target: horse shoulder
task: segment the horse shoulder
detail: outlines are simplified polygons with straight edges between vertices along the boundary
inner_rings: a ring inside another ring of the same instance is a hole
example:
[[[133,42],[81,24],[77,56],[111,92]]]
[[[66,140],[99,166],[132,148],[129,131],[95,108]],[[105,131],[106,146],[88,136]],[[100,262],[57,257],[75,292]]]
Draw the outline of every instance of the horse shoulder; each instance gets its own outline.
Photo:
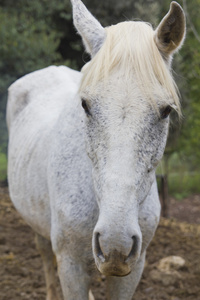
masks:
[[[10,128],[11,124],[15,119],[24,109],[31,102],[38,98],[45,98],[45,93],[47,98],[51,95],[57,94],[53,92],[62,90],[66,92],[70,92],[75,94],[78,88],[81,76],[80,72],[76,71],[64,66],[51,66],[46,68],[33,72],[24,76],[16,81],[9,87],[8,92],[7,113],[7,117],[6,115],[8,129]],[[57,101],[56,96],[54,101]]]

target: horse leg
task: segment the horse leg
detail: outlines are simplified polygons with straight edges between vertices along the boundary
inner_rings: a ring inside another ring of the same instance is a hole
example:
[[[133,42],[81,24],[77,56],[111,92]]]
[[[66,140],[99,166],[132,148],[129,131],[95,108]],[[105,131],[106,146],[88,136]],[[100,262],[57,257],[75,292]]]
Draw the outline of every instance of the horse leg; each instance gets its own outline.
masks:
[[[107,280],[107,299],[110,300],[131,300],[132,298],[136,288],[140,280],[144,266],[145,258],[145,253],[143,253],[143,254],[139,260],[134,268],[134,269],[128,276],[124,277],[108,277]]]
[[[90,276],[87,274],[86,267],[83,262],[81,262],[78,258],[76,259],[72,258],[67,255],[65,251],[62,251],[62,253],[56,254],[57,261],[58,267],[58,272],[61,284],[64,300],[92,300],[94,299],[92,294],[89,290],[90,280]]]
[[[56,275],[54,263],[55,259],[55,257],[52,250],[51,243],[50,241],[37,234],[36,235],[36,245],[39,252],[42,258],[44,268],[46,285],[47,293],[46,300],[58,300],[60,299],[57,293],[56,288]]]

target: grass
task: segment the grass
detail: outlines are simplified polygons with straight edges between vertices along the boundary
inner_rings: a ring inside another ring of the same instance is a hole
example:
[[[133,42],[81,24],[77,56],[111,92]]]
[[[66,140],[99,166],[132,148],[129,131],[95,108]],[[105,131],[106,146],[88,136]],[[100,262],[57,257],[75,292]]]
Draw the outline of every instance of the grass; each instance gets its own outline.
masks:
[[[181,200],[193,194],[200,194],[200,172],[198,169],[193,171],[192,172],[190,168],[185,161],[181,160],[180,156],[176,153],[175,153],[169,158],[167,166],[169,195],[174,197],[178,200]],[[166,165],[163,161],[159,166],[157,170],[157,174],[165,174]]]
[[[0,181],[4,181],[6,179],[7,175],[7,158],[6,154],[0,152]]]
[[[183,172],[173,173],[169,174],[168,182],[169,186],[169,193],[179,200],[188,196],[192,194],[200,193],[200,172],[189,172],[185,171],[185,172],[181,173]]]

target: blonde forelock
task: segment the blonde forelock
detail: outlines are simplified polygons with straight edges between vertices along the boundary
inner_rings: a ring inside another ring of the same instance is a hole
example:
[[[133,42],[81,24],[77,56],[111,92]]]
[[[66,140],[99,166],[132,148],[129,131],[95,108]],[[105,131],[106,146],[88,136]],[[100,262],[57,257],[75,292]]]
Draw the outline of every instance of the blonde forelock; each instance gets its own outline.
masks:
[[[139,88],[147,95],[150,95],[149,98],[154,103],[154,98],[153,94],[155,90],[164,87],[168,96],[166,97],[166,101],[172,101],[168,99],[173,99],[173,103],[167,103],[170,105],[174,106],[180,116],[181,114],[180,104],[178,94],[178,90],[169,68],[164,60],[157,47],[154,39],[155,33],[151,26],[144,22],[138,22],[128,21],[106,28],[106,38],[101,48],[88,64],[85,65],[82,70],[83,75],[80,90],[90,87],[91,90],[97,85],[99,81],[106,81],[112,72],[120,69],[128,79],[132,76],[136,76]]]

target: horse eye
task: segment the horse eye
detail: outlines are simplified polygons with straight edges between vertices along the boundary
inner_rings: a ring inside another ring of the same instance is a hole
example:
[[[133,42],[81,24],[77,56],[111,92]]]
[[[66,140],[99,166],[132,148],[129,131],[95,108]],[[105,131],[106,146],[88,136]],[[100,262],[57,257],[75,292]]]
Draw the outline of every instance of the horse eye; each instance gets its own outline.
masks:
[[[82,106],[84,110],[87,115],[91,115],[90,111],[87,104],[85,99],[82,99]]]
[[[168,105],[168,106],[161,111],[161,119],[164,119],[168,117],[172,109],[171,106]]]

